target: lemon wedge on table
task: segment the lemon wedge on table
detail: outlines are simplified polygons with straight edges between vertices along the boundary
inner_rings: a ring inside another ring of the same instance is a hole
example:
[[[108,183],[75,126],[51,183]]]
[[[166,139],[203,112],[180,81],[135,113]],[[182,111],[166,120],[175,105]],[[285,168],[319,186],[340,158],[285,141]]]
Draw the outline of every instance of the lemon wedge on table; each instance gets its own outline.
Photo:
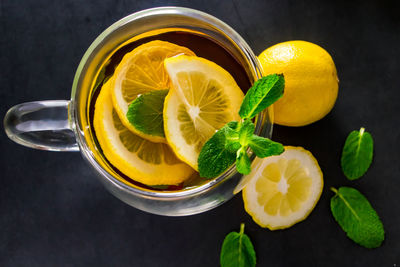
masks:
[[[167,144],[161,143],[154,143],[139,136],[131,132],[121,121],[112,105],[110,87],[113,78],[103,85],[95,105],[94,118],[94,126],[99,144],[106,158],[112,164],[123,173],[134,180],[147,185],[172,185],[181,183],[191,176],[194,171],[193,169],[178,159]]]
[[[180,55],[180,56],[168,58],[164,61],[166,70],[170,78],[172,86],[165,100],[163,114],[165,135],[168,142],[177,156],[196,170],[198,169],[197,160],[203,145],[216,131],[232,120],[239,120],[238,111],[244,96],[234,79],[228,72],[218,65],[213,62],[199,57]]]
[[[126,116],[128,109],[130,103],[140,95],[151,91],[169,89],[169,78],[164,68],[164,59],[181,54],[195,55],[192,51],[185,47],[179,46],[168,42],[156,40],[141,45],[125,55],[114,72],[113,79],[111,86],[112,88],[111,93],[114,107],[123,125],[131,131],[144,138],[154,142],[166,142],[164,137],[147,134],[139,130],[129,122]]]
[[[251,215],[254,221],[262,227],[266,227],[272,230],[287,228],[305,219],[313,209],[318,201],[322,192],[323,186],[323,175],[317,161],[310,152],[300,147],[285,146],[285,152],[278,156],[274,156],[262,159],[256,158],[252,167],[253,170],[249,176],[244,178],[249,180],[242,192],[246,211]]]

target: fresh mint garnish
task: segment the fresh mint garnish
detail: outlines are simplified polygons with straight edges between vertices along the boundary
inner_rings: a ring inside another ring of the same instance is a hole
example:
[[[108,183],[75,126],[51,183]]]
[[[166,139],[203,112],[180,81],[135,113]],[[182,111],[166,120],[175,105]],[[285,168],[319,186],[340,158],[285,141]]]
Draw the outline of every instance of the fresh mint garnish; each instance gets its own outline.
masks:
[[[249,146],[256,156],[260,158],[264,158],[269,156],[272,155],[279,155],[284,152],[284,147],[279,143],[272,141],[269,139],[261,137],[256,135],[252,135],[249,141]]]
[[[237,151],[236,166],[236,167],[239,173],[246,175],[250,173],[251,171],[251,164],[250,159],[244,147],[242,147]]]
[[[331,210],[335,219],[346,233],[348,237],[358,244],[367,248],[375,248],[380,246],[384,239],[384,229],[379,217],[366,198],[356,189],[348,187],[340,187],[339,190],[332,188],[331,189],[335,194],[331,199]]]
[[[341,166],[343,171],[345,175],[348,179],[353,180],[360,178],[368,169],[372,161],[373,155],[373,139],[370,133],[366,132],[364,128],[362,128],[358,131],[352,131],[347,138],[344,145],[341,158]]]
[[[239,135],[238,128],[239,122],[235,121],[231,121],[233,122],[229,122],[224,128],[225,137],[226,139],[225,144],[225,148],[231,152],[235,153],[240,149],[241,145],[239,141]]]
[[[169,90],[157,90],[144,94],[143,94],[136,98],[130,105],[127,113],[127,117],[130,123],[139,131],[145,134],[154,136],[165,137],[164,130],[163,118],[163,114],[164,100]]]
[[[255,127],[254,123],[250,120],[249,119],[245,119],[240,125],[239,130],[239,142],[241,145],[243,147],[248,145],[248,142],[254,133]]]
[[[232,143],[225,137],[228,135],[227,132],[232,134],[232,128],[227,124],[213,135],[204,145],[199,155],[198,162],[199,173],[201,177],[206,178],[213,178],[217,176],[226,170],[230,166],[235,162],[236,158],[236,152],[232,146],[236,143]],[[229,123],[232,125],[233,123]]]
[[[266,108],[271,105],[283,96],[285,82],[283,74],[273,74],[262,78],[255,82],[253,86],[249,90],[244,98],[241,106],[239,112],[240,117],[244,119],[246,118],[251,119],[259,113]]]
[[[230,122],[218,131],[206,142],[201,151],[198,158],[198,168],[201,177],[208,178],[213,178],[224,172],[230,166],[236,161],[236,168],[239,173],[244,174],[249,174],[251,170],[251,164],[249,156],[247,153],[249,146],[255,155],[262,158],[283,153],[284,147],[280,144],[254,134],[255,126],[251,119],[263,110],[272,104],[283,95],[284,85],[284,79],[283,75],[272,74],[262,78],[255,83],[249,90],[242,103],[239,113],[242,119],[240,122],[234,121]]]
[[[244,233],[244,225],[242,222],[239,234],[236,232],[230,232],[225,238],[221,250],[220,259],[220,263],[221,267],[252,267],[256,266],[256,255],[252,244],[249,237]]]

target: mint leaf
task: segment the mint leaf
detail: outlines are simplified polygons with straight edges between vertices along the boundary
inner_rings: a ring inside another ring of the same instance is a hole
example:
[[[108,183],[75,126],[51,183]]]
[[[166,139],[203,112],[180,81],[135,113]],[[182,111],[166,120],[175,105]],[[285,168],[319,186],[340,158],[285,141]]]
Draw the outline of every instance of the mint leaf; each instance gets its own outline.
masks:
[[[374,248],[379,247],[384,239],[384,229],[379,217],[368,201],[360,192],[353,188],[347,187],[340,187],[339,190],[332,188],[330,189],[337,194],[331,198],[331,210],[335,219],[346,233],[348,237],[358,244],[367,248]]]
[[[252,136],[254,133],[255,127],[254,123],[250,120],[243,120],[245,121],[241,123],[239,129],[239,141],[242,146],[246,146],[247,148],[248,142],[248,141]]]
[[[239,112],[240,117],[244,119],[246,118],[251,119],[257,115],[260,112],[272,104],[276,101],[283,96],[284,87],[285,83],[283,74],[273,74],[264,77],[256,81],[246,94],[243,101],[241,106]]]
[[[238,151],[237,155],[236,164],[236,168],[239,173],[246,175],[250,173],[251,171],[251,164],[249,156],[247,154],[246,149],[245,147],[241,147]]]
[[[229,233],[225,238],[221,249],[220,260],[221,267],[254,267],[256,264],[256,255],[252,244],[248,236],[244,232],[244,225],[242,222],[241,228],[239,233],[235,232]]]
[[[227,123],[223,129],[223,130],[225,134],[226,141],[225,144],[225,148],[231,152],[236,153],[238,149],[240,149],[241,146],[239,140],[239,135],[238,130],[239,124],[237,121],[234,121]]]
[[[136,98],[130,105],[127,113],[127,117],[130,123],[139,131],[145,134],[154,136],[165,137],[164,131],[163,116],[164,99],[168,93],[168,90],[157,90],[144,94],[143,94]]]
[[[227,124],[217,132],[206,142],[201,151],[198,158],[198,168],[201,177],[208,178],[212,178],[217,176],[223,172],[232,164],[236,161],[236,167],[238,172],[244,174],[250,173],[251,169],[251,164],[249,156],[247,154],[247,150],[249,146],[253,150],[255,154],[264,157],[281,154],[284,150],[283,146],[268,139],[265,140],[261,137],[254,135],[255,126],[251,119],[259,113],[277,100],[283,95],[284,83],[284,78],[282,74],[273,74],[259,79],[249,90],[244,99],[240,108],[239,114],[243,120],[242,122],[233,121]]]
[[[235,122],[233,123],[229,123],[215,133],[204,145],[199,155],[198,160],[198,167],[200,176],[204,178],[213,178],[217,176],[226,170],[230,166],[235,162],[236,158],[236,153],[237,149],[235,150],[231,148],[229,150],[229,144],[232,144],[226,136],[231,137],[228,133],[232,133],[232,128],[229,126],[233,126]]]
[[[284,151],[284,147],[282,144],[269,140],[271,139],[261,137],[253,134],[250,139],[248,144],[257,157],[263,158],[282,154]]]
[[[360,131],[352,131],[347,138],[344,145],[341,158],[341,166],[344,173],[347,178],[351,180],[354,180],[359,178],[366,173],[372,161],[373,153],[373,139],[371,135],[362,128],[361,127]]]

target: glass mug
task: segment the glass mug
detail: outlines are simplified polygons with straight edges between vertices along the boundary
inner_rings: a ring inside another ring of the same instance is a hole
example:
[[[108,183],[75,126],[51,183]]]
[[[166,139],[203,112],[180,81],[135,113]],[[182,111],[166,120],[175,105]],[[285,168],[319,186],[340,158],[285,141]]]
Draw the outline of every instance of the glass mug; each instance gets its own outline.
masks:
[[[178,29],[198,32],[217,43],[230,53],[244,68],[252,85],[261,75],[261,70],[257,58],[242,37],[225,23],[210,15],[193,9],[177,7],[161,7],[141,11],[130,15],[113,24],[95,39],[82,58],[75,75],[72,87],[71,100],[39,101],[20,104],[13,107],[8,111],[4,119],[4,127],[9,138],[22,145],[33,148],[52,151],[80,151],[89,164],[94,168],[98,178],[110,193],[133,207],[155,214],[171,216],[182,216],[200,213],[216,207],[233,197],[242,188],[241,181],[243,176],[237,172],[234,165],[220,176],[200,185],[180,190],[170,191],[162,191],[146,188],[130,183],[112,168],[101,152],[96,143],[94,134],[89,124],[89,108],[98,75],[107,62],[118,49],[133,41],[147,36]],[[272,131],[271,109],[267,109],[256,117],[256,134],[266,137],[271,137]]]

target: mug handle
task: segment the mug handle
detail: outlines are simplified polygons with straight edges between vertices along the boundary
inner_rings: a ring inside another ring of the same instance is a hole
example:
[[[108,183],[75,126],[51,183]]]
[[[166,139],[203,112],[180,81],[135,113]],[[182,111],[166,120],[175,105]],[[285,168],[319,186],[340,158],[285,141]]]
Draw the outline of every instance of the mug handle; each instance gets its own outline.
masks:
[[[80,151],[72,127],[72,121],[69,120],[68,109],[70,101],[64,100],[50,100],[48,101],[42,101],[28,102],[17,105],[9,109],[4,118],[4,126],[7,136],[16,143],[32,148],[51,151]]]

